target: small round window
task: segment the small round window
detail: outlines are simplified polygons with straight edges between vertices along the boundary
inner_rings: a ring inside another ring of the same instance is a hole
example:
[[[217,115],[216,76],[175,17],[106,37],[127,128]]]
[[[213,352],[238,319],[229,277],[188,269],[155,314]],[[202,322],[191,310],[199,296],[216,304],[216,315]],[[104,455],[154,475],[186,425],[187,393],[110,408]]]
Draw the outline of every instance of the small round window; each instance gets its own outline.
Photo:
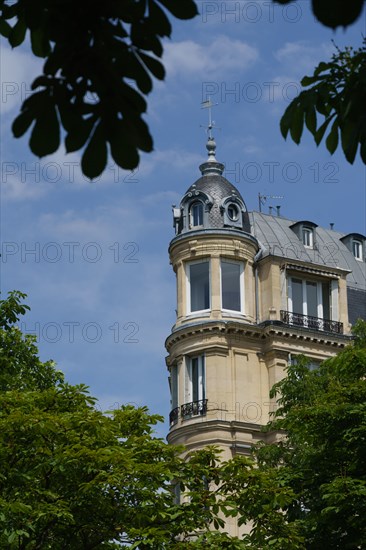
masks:
[[[230,220],[234,221],[238,221],[239,217],[239,209],[237,205],[232,203],[228,205],[227,209],[227,213]]]

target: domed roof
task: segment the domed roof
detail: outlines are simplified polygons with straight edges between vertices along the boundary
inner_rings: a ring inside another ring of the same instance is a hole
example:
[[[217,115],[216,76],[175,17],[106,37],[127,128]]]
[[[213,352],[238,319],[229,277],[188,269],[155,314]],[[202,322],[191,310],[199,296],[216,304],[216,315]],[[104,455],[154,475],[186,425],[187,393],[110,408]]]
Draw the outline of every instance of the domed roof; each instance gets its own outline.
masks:
[[[216,145],[215,141],[210,137],[206,146],[209,154],[208,160],[200,166],[202,176],[188,188],[180,203],[180,209],[181,213],[177,229],[177,234],[192,230],[223,229],[230,229],[242,230],[243,232],[250,233],[250,221],[245,203],[238,189],[225,178],[221,175],[224,169],[224,165],[218,162],[215,157]],[[190,213],[192,205],[196,205],[201,204],[202,214],[196,213],[193,220]]]

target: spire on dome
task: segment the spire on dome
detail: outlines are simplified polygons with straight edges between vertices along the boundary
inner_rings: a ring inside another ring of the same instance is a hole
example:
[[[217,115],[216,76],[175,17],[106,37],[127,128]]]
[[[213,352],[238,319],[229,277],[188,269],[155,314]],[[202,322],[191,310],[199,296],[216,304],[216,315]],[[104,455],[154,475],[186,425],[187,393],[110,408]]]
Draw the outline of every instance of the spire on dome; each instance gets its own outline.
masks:
[[[206,175],[215,174],[222,175],[225,166],[221,163],[217,162],[215,155],[216,153],[216,143],[213,136],[212,131],[215,127],[215,123],[212,119],[212,107],[218,104],[213,104],[209,96],[208,99],[202,103],[202,108],[208,108],[208,125],[206,130],[208,135],[208,140],[206,146],[208,153],[208,160],[199,167],[202,175]]]

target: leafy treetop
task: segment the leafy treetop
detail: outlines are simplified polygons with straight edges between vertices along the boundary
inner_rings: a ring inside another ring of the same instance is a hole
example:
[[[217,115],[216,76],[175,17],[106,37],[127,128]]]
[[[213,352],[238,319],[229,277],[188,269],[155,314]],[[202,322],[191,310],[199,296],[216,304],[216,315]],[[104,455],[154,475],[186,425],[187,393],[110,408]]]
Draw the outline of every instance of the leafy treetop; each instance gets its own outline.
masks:
[[[30,129],[29,147],[38,158],[58,151],[63,134],[66,152],[82,151],[81,168],[84,174],[92,179],[100,175],[105,168],[110,154],[116,164],[125,169],[133,169],[139,164],[139,151],[152,152],[153,142],[148,127],[142,117],[148,107],[145,98],[152,89],[153,78],[164,80],[165,70],[160,60],[163,53],[162,39],[171,35],[172,28],[167,13],[181,20],[191,19],[199,13],[194,0],[107,0],[100,2],[65,0],[36,0],[29,2],[22,0],[0,0],[0,32],[13,48],[20,46],[28,35],[34,56],[45,59],[43,74],[37,77],[32,84],[33,93],[24,101],[20,113],[14,121],[12,128],[14,136],[20,138]],[[346,26],[357,20],[363,9],[364,0],[312,0],[312,7],[315,17],[323,24],[334,28],[340,25]],[[284,5],[295,0],[272,0]],[[296,115],[293,125],[298,126]],[[350,146],[349,158],[354,149]],[[334,136],[330,139],[334,148]],[[299,132],[295,129],[295,137]]]

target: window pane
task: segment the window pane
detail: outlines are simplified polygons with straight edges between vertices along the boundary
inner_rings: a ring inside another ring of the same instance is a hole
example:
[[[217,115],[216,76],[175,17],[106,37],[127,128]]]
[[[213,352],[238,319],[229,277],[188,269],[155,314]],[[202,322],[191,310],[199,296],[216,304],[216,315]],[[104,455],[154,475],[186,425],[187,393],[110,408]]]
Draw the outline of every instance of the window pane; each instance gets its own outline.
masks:
[[[317,284],[312,282],[306,282],[307,298],[307,315],[311,316],[318,317],[318,311],[317,288]]]
[[[178,405],[178,384],[177,367],[173,366],[171,370],[171,405],[172,409],[176,408]]]
[[[303,244],[308,247],[312,247],[313,245],[313,237],[312,230],[308,228],[303,228],[303,233],[302,231],[303,237]]]
[[[361,260],[362,260],[362,247],[361,242],[357,241],[353,241],[353,253],[355,258]]]
[[[191,225],[194,226],[199,226],[203,225],[203,206],[201,202],[196,202],[192,204],[191,209]]]
[[[323,318],[326,319],[330,319],[330,288],[328,283],[322,283],[322,292],[323,312]]]
[[[303,314],[303,304],[302,285],[302,281],[298,279],[292,279],[292,309],[293,313]]]
[[[199,373],[198,358],[194,358],[191,360],[192,378],[192,400],[194,401],[198,401],[199,399]]]
[[[223,309],[227,309],[231,310],[240,311],[241,309],[240,284],[240,264],[222,261],[221,263],[222,291],[222,305]]]
[[[197,311],[209,309],[210,305],[209,286],[209,261],[190,265],[190,289],[191,311]]]

